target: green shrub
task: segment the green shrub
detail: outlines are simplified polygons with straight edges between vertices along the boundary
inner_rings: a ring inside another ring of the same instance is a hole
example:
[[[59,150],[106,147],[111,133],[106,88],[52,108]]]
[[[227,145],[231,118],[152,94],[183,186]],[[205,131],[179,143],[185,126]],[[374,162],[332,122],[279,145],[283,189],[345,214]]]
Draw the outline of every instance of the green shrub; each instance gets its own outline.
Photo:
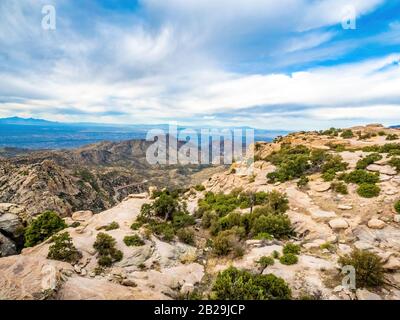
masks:
[[[381,190],[377,185],[369,183],[362,183],[357,190],[358,195],[365,198],[370,198],[377,197],[380,193]]]
[[[399,136],[396,134],[389,134],[386,136],[386,140],[391,141],[399,139]]]
[[[269,266],[274,264],[274,259],[271,257],[263,256],[256,262],[264,269]]]
[[[288,265],[292,265],[297,263],[298,262],[298,258],[295,254],[289,253],[282,255],[279,260],[281,264]]]
[[[115,262],[122,261],[123,253],[119,250],[115,248],[116,242],[114,238],[107,234],[103,233],[99,233],[96,238],[96,240],[93,245],[94,249],[98,252],[98,262],[99,266],[105,267],[109,267]]]
[[[146,243],[137,235],[134,235],[130,236],[125,236],[123,240],[126,245],[129,246],[142,246]]]
[[[327,159],[321,168],[323,173],[330,172],[338,172],[346,170],[348,166],[348,164],[344,162],[343,161],[342,157],[339,155],[329,155],[327,158]]]
[[[239,238],[235,232],[231,230],[227,230],[219,233],[215,238],[213,242],[213,251],[216,255],[221,256],[225,256],[232,253],[236,257],[242,256],[244,252],[243,246]]]
[[[389,143],[384,145],[378,146],[380,145],[367,146],[362,149],[365,152],[371,152],[384,153],[388,153],[391,155],[400,155],[400,144],[396,143]]]
[[[49,237],[67,227],[66,223],[54,212],[48,211],[42,214],[32,221],[26,229],[25,232],[25,247],[31,247],[49,238]]]
[[[233,267],[231,267],[218,274],[215,282],[212,288],[213,291],[212,298],[218,300],[286,300],[291,299],[291,291],[289,287],[283,279],[271,274],[263,275],[256,275],[246,271],[239,270]]]
[[[183,212],[178,212],[173,215],[173,220],[172,225],[173,223],[174,228],[181,228],[193,225],[195,224],[195,218],[192,216]]]
[[[383,263],[380,257],[375,254],[371,252],[355,249],[350,254],[340,258],[339,263],[343,266],[352,265],[355,269],[356,283],[357,287],[374,287],[381,286],[384,282],[384,274]]]
[[[74,222],[70,225],[67,227],[75,228],[79,227],[81,225],[80,222],[76,221]]]
[[[395,211],[400,214],[400,200],[398,200],[394,205]]]
[[[308,185],[309,181],[309,178],[306,176],[301,176],[298,182],[297,181],[297,186],[300,188],[302,188]]]
[[[278,259],[280,256],[279,252],[276,250],[274,250],[271,255],[274,259]]]
[[[383,157],[378,153],[373,153],[358,161],[356,167],[358,169],[365,169],[371,164],[382,159]]]
[[[347,185],[342,182],[332,182],[331,185],[331,190],[337,193],[341,194],[346,195],[348,194],[348,190]]]
[[[282,215],[270,214],[262,215],[255,219],[251,224],[251,234],[256,235],[262,233],[267,233],[273,236],[278,239],[282,238],[287,237],[293,234],[293,229],[290,220],[287,215],[281,214]]]
[[[194,188],[195,190],[201,192],[205,190],[205,187],[204,186],[199,184],[200,185],[196,185]]]
[[[396,157],[393,157],[388,163],[395,168],[398,173],[400,173],[400,158]]]
[[[131,225],[131,229],[134,230],[138,230],[142,225],[143,224],[139,222],[135,222]]]
[[[259,240],[273,240],[273,238],[270,234],[263,232],[264,233],[260,233],[255,236],[254,239]]]
[[[175,236],[175,229],[170,223],[162,222],[158,222],[153,220],[149,223],[149,227],[152,232],[161,237],[161,239],[168,242],[173,240]]]
[[[82,255],[75,247],[72,242],[72,239],[68,233],[69,232],[64,232],[60,234],[53,236],[51,240],[53,244],[49,248],[49,250],[47,258],[49,259],[67,262],[74,264],[78,262],[81,259]]]
[[[352,130],[347,129],[349,130],[344,130],[341,135],[341,137],[345,139],[349,139],[354,137],[354,135],[352,131]]]
[[[216,235],[218,232],[231,229],[235,226],[240,226],[241,224],[242,217],[240,213],[236,212],[232,212],[227,215],[216,220],[211,224],[211,226],[210,230],[211,234]]]
[[[215,222],[218,220],[218,217],[216,213],[211,211],[207,211],[203,214],[201,223],[202,227],[207,229],[208,228]]]
[[[107,231],[109,231],[119,229],[119,224],[116,222],[114,221],[112,222],[106,226],[105,226],[104,230]]]
[[[173,196],[166,193],[162,193],[154,202],[152,206],[152,210],[153,209],[156,216],[163,217],[165,220],[172,219],[174,212],[178,211],[179,205],[178,201],[173,197]]]
[[[365,183],[374,184],[378,182],[379,182],[379,173],[371,173],[365,170],[359,169],[358,169],[349,173],[344,176],[344,180],[348,183],[362,184]]]
[[[182,241],[182,242],[190,245],[194,245],[195,243],[195,235],[193,230],[188,228],[182,228],[184,229],[180,229],[177,231],[177,235],[180,241]]]
[[[321,176],[324,181],[327,182],[333,181],[336,177],[336,172],[332,169],[331,169],[327,171],[322,174],[322,176]]]
[[[284,246],[283,250],[283,254],[293,254],[297,255],[300,254],[301,249],[300,246],[292,243],[288,243]]]

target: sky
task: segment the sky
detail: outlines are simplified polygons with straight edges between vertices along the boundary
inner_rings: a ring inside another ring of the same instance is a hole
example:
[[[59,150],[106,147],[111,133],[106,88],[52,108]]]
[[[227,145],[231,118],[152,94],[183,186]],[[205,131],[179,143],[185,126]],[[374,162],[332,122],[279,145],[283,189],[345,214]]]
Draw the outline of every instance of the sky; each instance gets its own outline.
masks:
[[[400,124],[400,0],[131,0],[18,0],[0,0],[0,117],[21,116],[68,122],[91,122],[137,124],[151,124],[175,122],[182,125],[233,126],[250,126],[261,129],[308,130],[376,123],[387,125]],[[55,8],[55,29],[43,28],[42,21],[48,17],[42,10],[47,4]]]

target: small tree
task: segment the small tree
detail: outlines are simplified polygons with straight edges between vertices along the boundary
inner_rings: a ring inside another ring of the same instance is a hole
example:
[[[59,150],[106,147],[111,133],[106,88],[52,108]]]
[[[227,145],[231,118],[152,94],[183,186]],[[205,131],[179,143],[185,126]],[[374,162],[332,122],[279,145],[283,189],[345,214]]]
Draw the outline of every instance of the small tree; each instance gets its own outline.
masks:
[[[115,262],[122,261],[123,253],[115,248],[116,242],[114,238],[107,234],[103,233],[99,233],[96,238],[96,240],[93,246],[98,252],[98,264],[103,267],[109,267]]]
[[[376,287],[382,285],[384,282],[384,276],[383,263],[380,257],[373,253],[372,252],[355,249],[350,254],[340,258],[339,263],[343,266],[350,265],[355,268],[356,284],[359,287]]]
[[[72,264],[77,263],[81,259],[82,255],[75,247],[72,242],[72,239],[67,231],[60,234],[53,236],[51,240],[54,243],[49,247],[49,252],[47,258],[49,259],[61,261],[68,262]]]
[[[67,227],[66,223],[54,212],[48,211],[42,214],[32,221],[30,225],[26,228],[25,233],[25,247],[31,247],[49,238],[49,237]]]

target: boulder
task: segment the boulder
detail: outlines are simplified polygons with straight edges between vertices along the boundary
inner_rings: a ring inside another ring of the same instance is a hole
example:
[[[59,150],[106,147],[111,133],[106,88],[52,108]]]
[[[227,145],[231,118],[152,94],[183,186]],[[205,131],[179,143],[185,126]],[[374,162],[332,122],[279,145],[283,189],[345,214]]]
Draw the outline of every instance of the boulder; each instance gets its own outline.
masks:
[[[382,300],[380,296],[365,289],[357,289],[356,294],[357,299],[360,300]]]
[[[6,232],[6,233],[12,235],[13,237],[17,237],[20,235],[22,228],[23,230],[23,225],[21,220],[17,215],[9,213],[5,213],[5,214],[0,215],[0,230]]]
[[[392,176],[397,174],[396,170],[392,166],[386,165],[383,166],[375,164],[371,164],[366,168],[368,171],[377,172],[387,175]]]
[[[17,254],[17,249],[15,243],[6,237],[1,233],[0,234],[0,257],[4,257]]]
[[[309,211],[311,213],[311,217],[316,221],[324,222],[336,217],[337,216],[335,212],[331,211],[325,211],[318,208],[310,208]]]
[[[84,210],[86,211],[78,211],[73,213],[72,215],[72,219],[75,221],[82,221],[80,222],[86,221],[93,217],[93,212],[89,210]]]
[[[384,269],[392,271],[400,270],[400,259],[393,256],[390,256],[390,257],[386,263],[383,267]]]
[[[343,210],[351,210],[353,209],[352,205],[350,205],[340,204],[339,206],[338,204],[338,209]]]
[[[329,221],[329,225],[332,229],[336,230],[341,229],[347,229],[349,226],[348,222],[345,219],[341,218],[337,218]]]
[[[383,229],[386,225],[387,224],[383,221],[379,219],[374,218],[368,221],[368,227],[372,229]]]
[[[310,182],[309,185],[310,189],[317,192],[323,192],[327,191],[331,188],[331,184],[328,182]]]

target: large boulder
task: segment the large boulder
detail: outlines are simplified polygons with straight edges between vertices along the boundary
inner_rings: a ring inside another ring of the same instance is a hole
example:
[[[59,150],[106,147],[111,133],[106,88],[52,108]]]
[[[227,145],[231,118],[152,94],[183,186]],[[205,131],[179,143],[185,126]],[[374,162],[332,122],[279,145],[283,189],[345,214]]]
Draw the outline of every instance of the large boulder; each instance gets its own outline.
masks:
[[[24,210],[22,208],[16,205],[8,203],[1,203],[0,206],[0,257],[3,257],[15,254],[17,254],[18,248],[17,248],[22,239],[23,230],[24,226],[23,226],[21,218],[17,214],[22,212]]]
[[[0,234],[0,257],[4,257],[17,254],[17,249],[15,243],[6,237],[1,233]]]

